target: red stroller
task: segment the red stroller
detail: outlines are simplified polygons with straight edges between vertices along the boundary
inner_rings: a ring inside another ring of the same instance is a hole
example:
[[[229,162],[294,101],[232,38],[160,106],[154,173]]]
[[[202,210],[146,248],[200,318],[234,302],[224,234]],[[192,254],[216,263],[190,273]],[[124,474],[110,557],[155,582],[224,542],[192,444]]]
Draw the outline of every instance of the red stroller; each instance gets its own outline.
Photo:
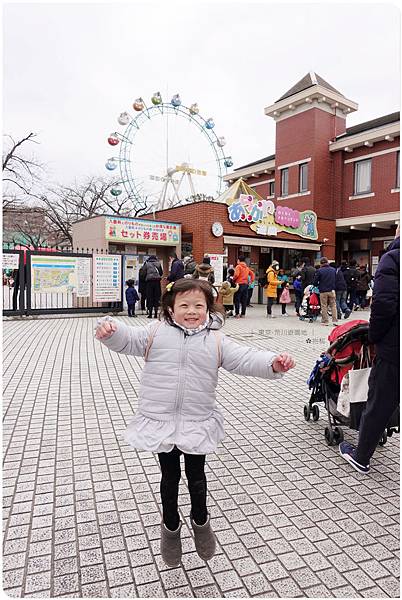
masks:
[[[308,381],[309,389],[312,390],[309,403],[304,406],[304,419],[309,422],[311,415],[314,421],[318,420],[320,413],[318,403],[323,402],[328,414],[328,425],[325,429],[325,438],[328,445],[335,445],[343,441],[344,437],[341,425],[358,431],[361,416],[365,407],[365,402],[350,403],[350,414],[347,418],[337,410],[337,403],[343,377],[350,370],[360,368],[360,356],[365,355],[366,366],[370,366],[374,356],[374,349],[368,340],[368,322],[361,320],[353,320],[334,328],[328,338],[330,345],[326,352],[322,354],[311,373]],[[399,408],[391,419],[380,441],[380,445],[385,444],[388,436],[392,435],[395,430],[399,431]]]

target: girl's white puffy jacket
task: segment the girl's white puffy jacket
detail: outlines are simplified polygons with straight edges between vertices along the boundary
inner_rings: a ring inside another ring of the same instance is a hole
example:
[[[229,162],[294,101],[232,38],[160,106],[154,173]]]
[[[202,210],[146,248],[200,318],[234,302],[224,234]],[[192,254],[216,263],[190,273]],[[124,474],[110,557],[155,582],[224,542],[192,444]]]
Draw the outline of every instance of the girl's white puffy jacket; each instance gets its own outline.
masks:
[[[269,351],[258,350],[237,344],[218,331],[222,325],[222,321],[214,316],[206,329],[190,337],[179,328],[163,322],[141,327],[130,327],[114,319],[117,329],[111,337],[101,341],[111,350],[135,356],[147,356],[141,376],[138,410],[126,431],[125,438],[128,443],[138,449],[154,452],[170,452],[175,445],[186,454],[206,454],[214,452],[224,436],[223,417],[216,403],[216,390],[219,366],[235,374],[274,379],[281,378],[282,374],[274,373],[271,366],[276,354]]]

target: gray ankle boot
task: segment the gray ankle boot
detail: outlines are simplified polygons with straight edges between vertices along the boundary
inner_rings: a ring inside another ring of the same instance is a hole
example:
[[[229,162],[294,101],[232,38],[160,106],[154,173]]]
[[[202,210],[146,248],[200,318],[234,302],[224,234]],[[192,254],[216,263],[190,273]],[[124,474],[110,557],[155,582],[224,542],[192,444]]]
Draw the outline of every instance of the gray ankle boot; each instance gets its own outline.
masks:
[[[178,528],[174,531],[168,530],[162,520],[161,527],[161,542],[160,546],[161,550],[161,554],[164,561],[169,567],[176,567],[180,564],[182,556],[181,529],[182,524],[180,521]]]
[[[192,518],[191,522],[194,533],[195,542],[196,550],[198,554],[204,561],[208,561],[214,556],[216,548],[216,539],[210,524],[210,515],[208,515],[207,522],[203,525],[197,525]]]

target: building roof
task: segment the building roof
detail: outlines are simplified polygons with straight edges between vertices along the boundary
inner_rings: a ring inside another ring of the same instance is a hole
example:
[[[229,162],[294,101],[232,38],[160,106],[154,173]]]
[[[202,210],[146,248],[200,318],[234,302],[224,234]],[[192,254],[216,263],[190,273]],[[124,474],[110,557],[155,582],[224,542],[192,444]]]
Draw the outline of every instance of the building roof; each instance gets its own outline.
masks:
[[[347,128],[345,133],[338,136],[336,139],[343,139],[346,137],[350,136],[395,122],[399,122],[400,118],[400,112],[395,112],[390,114]],[[235,172],[248,167],[256,166],[265,162],[275,159],[275,154],[271,155],[258,160],[251,163],[246,164],[236,168],[233,172]]]
[[[253,162],[242,166],[235,169],[233,170],[236,171],[251,166],[257,165],[275,159],[275,154],[274,154],[272,155],[271,155]]]
[[[369,121],[367,121],[359,124],[348,128],[346,128],[346,132],[336,137],[338,139],[353,135],[379,127],[390,124],[396,122],[400,120],[400,112],[395,112]]]
[[[294,95],[304,90],[314,86],[319,85],[338,94],[343,95],[331,85],[327,82],[319,75],[312,71],[309,72],[283,95],[275,102],[279,102],[284,99]]]

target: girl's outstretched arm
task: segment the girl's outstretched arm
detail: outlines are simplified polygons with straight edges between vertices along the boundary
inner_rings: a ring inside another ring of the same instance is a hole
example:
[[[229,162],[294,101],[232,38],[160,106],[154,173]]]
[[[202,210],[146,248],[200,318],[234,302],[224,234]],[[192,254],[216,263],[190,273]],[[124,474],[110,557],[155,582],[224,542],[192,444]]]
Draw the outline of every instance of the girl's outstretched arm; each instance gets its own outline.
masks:
[[[96,329],[95,337],[111,350],[116,352],[138,356],[144,356],[147,347],[147,343],[150,333],[150,326],[146,327],[134,327],[128,326],[117,320],[108,316],[103,318],[99,319]]]
[[[292,357],[286,353],[277,354],[267,350],[260,350],[246,346],[241,345],[224,336],[222,339],[222,367],[226,370],[241,375],[245,375],[270,379],[278,379],[282,377],[285,372],[296,365]]]

